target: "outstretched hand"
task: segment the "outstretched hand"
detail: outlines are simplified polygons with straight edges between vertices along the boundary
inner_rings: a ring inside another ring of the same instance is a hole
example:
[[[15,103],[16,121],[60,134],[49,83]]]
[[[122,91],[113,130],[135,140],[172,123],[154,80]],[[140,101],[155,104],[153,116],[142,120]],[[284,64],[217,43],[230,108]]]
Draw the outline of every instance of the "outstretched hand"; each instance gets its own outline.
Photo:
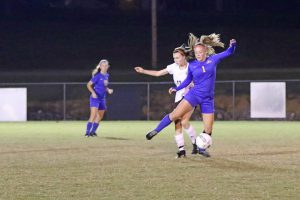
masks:
[[[233,46],[231,45],[236,44],[236,40],[235,39],[231,39],[230,42],[230,46]]]
[[[172,87],[169,89],[169,94],[173,94],[171,93],[176,92],[178,91]]]
[[[134,68],[136,72],[141,73],[143,73],[144,69],[143,68],[138,66],[139,67],[136,67]]]
[[[107,90],[108,94],[112,94],[113,93],[113,89],[109,89],[109,87]]]

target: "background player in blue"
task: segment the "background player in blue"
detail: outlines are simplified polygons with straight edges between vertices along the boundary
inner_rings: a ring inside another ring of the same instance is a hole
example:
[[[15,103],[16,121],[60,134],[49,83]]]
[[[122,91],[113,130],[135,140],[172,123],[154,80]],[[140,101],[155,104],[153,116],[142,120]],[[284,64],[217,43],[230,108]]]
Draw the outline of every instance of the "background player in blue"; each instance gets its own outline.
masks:
[[[187,47],[183,43],[183,45],[174,49],[173,54],[174,63],[169,65],[164,69],[158,71],[154,70],[147,70],[140,67],[135,67],[135,69],[138,73],[145,74],[158,77],[168,74],[172,74],[175,85],[179,86],[181,82],[182,82],[186,79],[188,71],[188,62],[189,56],[191,49]],[[183,117],[179,119],[174,121],[175,123],[175,140],[179,151],[177,153],[177,158],[181,158],[186,156],[184,140],[184,135],[183,137],[182,128],[187,133],[192,143],[193,147],[192,154],[197,154],[198,152],[196,143],[196,132],[192,125],[189,122],[191,116],[193,111],[186,113]],[[191,86],[185,88],[176,92],[174,108],[178,105]]]
[[[99,124],[103,117],[106,109],[106,93],[111,94],[113,93],[113,90],[108,88],[108,85],[109,75],[107,72],[109,68],[109,62],[104,59],[99,62],[99,63],[93,71],[92,74],[93,75],[92,79],[88,82],[87,87],[90,92],[91,92],[90,101],[90,117],[86,127],[86,131],[85,135],[86,137],[93,136],[97,136],[96,131],[99,125]]]
[[[231,38],[230,43],[230,47],[226,50],[218,54],[214,54],[213,46],[221,46],[224,44],[219,41],[219,35],[213,34],[206,36],[201,37],[200,39],[191,34],[190,37],[189,43],[193,48],[196,59],[190,63],[187,77],[183,83],[179,86],[175,88],[170,88],[169,92],[171,93],[179,90],[185,87],[193,81],[195,86],[186,94],[184,98],[173,112],[165,116],[154,130],[148,133],[146,137],[149,141],[164,128],[169,125],[172,121],[176,120],[182,116],[186,113],[191,111],[196,105],[200,106],[202,113],[204,128],[204,133],[211,135],[214,121],[214,93],[216,74],[217,64],[223,59],[233,54],[236,46],[236,40]],[[209,157],[209,154],[204,150],[199,150],[199,153],[205,156]]]

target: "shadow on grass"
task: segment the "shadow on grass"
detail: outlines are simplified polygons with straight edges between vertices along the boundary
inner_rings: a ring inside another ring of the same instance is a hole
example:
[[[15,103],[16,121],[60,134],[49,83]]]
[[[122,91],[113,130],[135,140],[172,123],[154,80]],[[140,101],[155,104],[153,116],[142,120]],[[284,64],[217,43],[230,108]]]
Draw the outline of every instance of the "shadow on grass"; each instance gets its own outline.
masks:
[[[126,138],[112,137],[104,137],[104,139],[111,140],[131,140],[127,138]]]
[[[201,163],[202,165],[211,167],[212,168],[216,168],[224,170],[225,169],[236,171],[243,171],[250,172],[248,171],[265,172],[288,172],[295,171],[295,170],[279,167],[267,165],[265,165],[261,163],[254,163],[246,160],[242,161],[238,160],[234,160],[231,156],[232,156],[232,154],[228,154],[229,158],[223,158],[224,155],[221,156],[219,155],[214,156],[210,158],[206,158],[198,156],[193,156],[189,158],[189,161]],[[253,155],[258,156],[273,155],[292,154],[296,154],[300,152],[298,151],[283,151],[281,152],[263,152],[259,153],[243,154],[234,154],[237,155],[248,155],[252,156]]]

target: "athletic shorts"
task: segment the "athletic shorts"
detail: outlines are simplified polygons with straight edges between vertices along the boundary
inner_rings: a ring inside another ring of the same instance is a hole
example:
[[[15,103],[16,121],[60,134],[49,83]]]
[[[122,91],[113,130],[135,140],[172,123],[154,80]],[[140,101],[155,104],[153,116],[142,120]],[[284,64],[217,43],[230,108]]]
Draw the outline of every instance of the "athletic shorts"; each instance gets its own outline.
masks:
[[[184,97],[184,99],[188,101],[191,105],[193,107],[197,107],[195,106],[199,105],[202,113],[205,114],[209,114],[214,113],[214,97],[209,95],[205,95],[201,96],[202,95],[196,95],[191,89]]]
[[[184,98],[184,96],[180,101],[176,102],[173,103],[173,109],[175,109]],[[196,105],[194,108],[194,111],[197,107]]]
[[[93,98],[91,95],[90,97],[90,107],[95,107],[99,110],[106,110],[106,100],[104,97],[103,99]]]

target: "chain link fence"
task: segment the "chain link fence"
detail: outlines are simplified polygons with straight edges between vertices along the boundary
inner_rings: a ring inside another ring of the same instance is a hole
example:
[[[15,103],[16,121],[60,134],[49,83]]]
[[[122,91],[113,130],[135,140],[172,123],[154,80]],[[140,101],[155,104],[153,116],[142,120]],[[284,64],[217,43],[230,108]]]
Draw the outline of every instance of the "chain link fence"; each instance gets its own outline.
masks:
[[[87,120],[89,116],[89,93],[86,87],[86,83],[74,82],[68,83],[0,83],[0,88],[16,88],[23,87],[27,88],[27,110],[28,120]],[[112,82],[109,87],[114,89],[114,93],[107,96],[107,111],[105,115],[105,119],[110,120],[159,120],[173,109],[174,95],[168,95],[168,89],[174,84],[171,82]],[[245,81],[216,81],[215,94],[215,118],[218,120],[251,120],[250,115],[250,82],[273,82],[275,81],[256,81],[247,80]],[[285,120],[293,120],[300,121],[300,80],[276,80],[275,82],[286,82],[286,109],[287,115]],[[192,119],[197,120],[201,119],[200,111],[198,107],[193,114]]]

